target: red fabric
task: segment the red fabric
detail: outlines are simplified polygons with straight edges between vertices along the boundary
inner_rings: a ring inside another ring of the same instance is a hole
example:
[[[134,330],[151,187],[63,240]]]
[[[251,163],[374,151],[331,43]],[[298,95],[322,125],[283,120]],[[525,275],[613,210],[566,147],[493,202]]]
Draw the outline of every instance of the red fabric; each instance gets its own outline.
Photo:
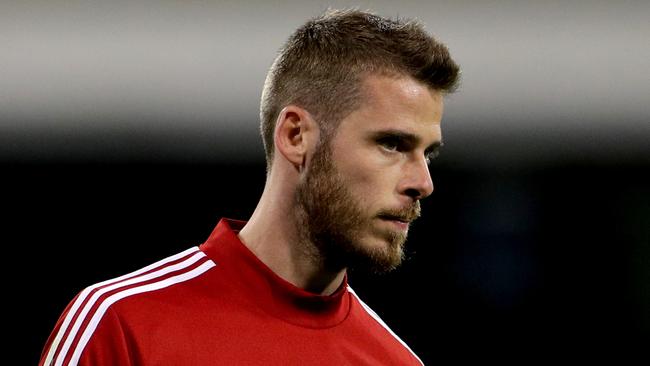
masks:
[[[52,366],[60,356],[64,365],[74,365],[73,352],[79,351],[78,365],[93,366],[141,365],[421,365],[420,361],[394,336],[371,315],[347,286],[347,277],[339,289],[328,297],[306,292],[277,276],[240,242],[237,235],[244,222],[223,219],[217,226],[207,241],[194,251],[144,272],[124,277],[108,291],[112,283],[87,290],[87,295],[73,315],[72,304],[80,298],[79,294],[66,309],[45,346],[40,365],[44,365],[47,355],[54,345]],[[141,291],[145,285],[155,286],[182,276],[195,276],[161,288],[122,297],[130,291]],[[54,341],[67,315],[71,320],[58,345]],[[68,338],[72,338],[70,348],[64,358],[59,354]],[[167,269],[168,273],[145,281],[143,276]],[[84,304],[92,303],[83,320],[79,315]],[[70,336],[75,319],[81,326],[74,337]],[[87,328],[90,337],[85,345],[79,340]],[[95,329],[89,325],[93,316],[99,319]],[[200,258],[187,266],[183,261]],[[128,284],[129,279],[140,282]],[[93,304],[92,295],[97,295]]]

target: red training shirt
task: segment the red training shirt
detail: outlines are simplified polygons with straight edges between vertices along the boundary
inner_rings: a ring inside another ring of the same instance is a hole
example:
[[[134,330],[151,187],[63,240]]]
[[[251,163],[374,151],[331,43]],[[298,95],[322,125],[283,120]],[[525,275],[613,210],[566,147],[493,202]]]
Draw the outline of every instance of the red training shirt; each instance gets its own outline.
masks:
[[[77,295],[64,311],[46,344],[39,365],[85,365],[90,366],[143,365],[328,365],[422,365],[421,361],[347,285],[347,276],[339,289],[330,296],[322,296],[304,291],[276,275],[239,240],[237,234],[245,222],[222,219],[205,243],[127,275],[90,286]]]

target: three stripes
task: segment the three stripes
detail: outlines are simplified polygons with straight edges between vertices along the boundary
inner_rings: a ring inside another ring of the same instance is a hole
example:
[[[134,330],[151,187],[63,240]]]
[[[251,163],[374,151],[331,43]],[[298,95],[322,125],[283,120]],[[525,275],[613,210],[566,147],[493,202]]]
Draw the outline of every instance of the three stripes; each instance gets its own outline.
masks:
[[[120,300],[133,295],[160,289],[195,278],[216,265],[197,247],[193,247],[176,255],[169,257],[132,273],[113,279],[98,283],[83,290],[72,303],[51,344],[44,362],[45,366],[76,366],[84,349],[105,313],[111,305]]]

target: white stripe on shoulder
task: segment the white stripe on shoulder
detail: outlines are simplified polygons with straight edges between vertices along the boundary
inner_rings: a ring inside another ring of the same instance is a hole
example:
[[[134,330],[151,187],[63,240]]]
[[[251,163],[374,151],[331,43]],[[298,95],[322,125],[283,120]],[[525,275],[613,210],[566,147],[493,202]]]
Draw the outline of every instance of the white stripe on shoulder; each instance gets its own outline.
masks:
[[[100,287],[119,282],[139,275],[165,265],[171,262],[184,257],[195,252],[199,251],[199,247],[192,247],[178,254],[168,257],[143,268],[125,275],[98,283],[88,287],[81,292],[67,313],[63,323],[60,327],[55,338],[51,344],[46,358],[44,364],[46,366],[51,365],[57,349],[71,322],[80,307],[91,292]]]
[[[103,302],[95,313],[82,335],[70,361],[69,366],[76,366],[85,347],[99,323],[104,314],[112,304],[122,299],[136,294],[158,290],[172,285],[192,279],[202,274],[211,268],[215,267],[215,263],[209,260],[192,270],[160,281],[122,291],[110,296]]]
[[[95,292],[85,306],[77,318],[55,362],[55,366],[62,366],[67,354],[79,331],[82,324],[97,301],[103,294],[116,289],[138,283],[145,282],[175,271],[181,270],[190,266],[206,256],[202,251],[197,251],[192,256],[183,261],[173,265],[164,266],[160,269],[153,272],[131,278],[120,282],[114,283]],[[74,347],[79,348],[78,345]]]
[[[364,303],[352,288],[348,285],[347,289],[359,302],[369,315],[373,318],[383,327],[398,341],[423,365],[425,364],[422,361],[412,349],[392,331],[384,321],[380,318],[378,314],[371,309],[368,305]]]

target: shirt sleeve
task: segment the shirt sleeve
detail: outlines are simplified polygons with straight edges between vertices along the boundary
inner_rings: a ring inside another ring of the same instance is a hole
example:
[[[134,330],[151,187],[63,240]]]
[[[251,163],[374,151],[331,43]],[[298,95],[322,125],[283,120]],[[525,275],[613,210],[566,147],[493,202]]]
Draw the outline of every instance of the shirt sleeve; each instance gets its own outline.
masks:
[[[75,333],[73,325],[75,318],[70,313],[71,304],[61,316],[47,342],[42,353],[39,366],[110,366],[121,365],[128,366],[134,364],[132,357],[133,353],[129,338],[123,326],[117,313],[110,306],[93,329],[90,319],[79,322],[80,326]],[[69,315],[71,320],[66,324],[66,319]]]

